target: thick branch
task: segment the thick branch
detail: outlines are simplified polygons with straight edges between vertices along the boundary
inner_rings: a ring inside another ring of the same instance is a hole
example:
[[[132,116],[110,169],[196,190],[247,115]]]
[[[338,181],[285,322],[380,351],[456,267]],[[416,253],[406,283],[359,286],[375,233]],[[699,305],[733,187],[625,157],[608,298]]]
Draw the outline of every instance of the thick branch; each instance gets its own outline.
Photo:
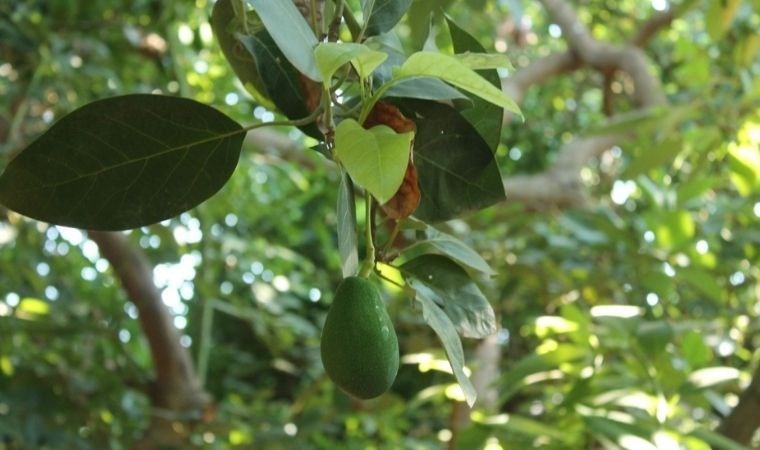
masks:
[[[633,98],[641,107],[648,107],[665,103],[665,98],[659,80],[651,74],[647,58],[639,48],[631,45],[623,47],[618,47],[611,44],[595,40],[587,28],[579,19],[570,6],[562,0],[540,0],[543,5],[562,30],[564,38],[573,53],[577,55],[583,63],[603,72],[608,72],[619,70],[626,72],[632,79],[634,86]]]
[[[580,170],[592,159],[600,155],[626,136],[622,134],[609,134],[590,137],[575,138],[566,144],[560,151],[554,163],[546,171],[531,175],[518,175],[506,178],[504,183],[507,194],[507,201],[522,203],[534,210],[543,210],[555,208],[586,207],[590,205],[586,191],[580,179]]]
[[[677,16],[678,14],[675,9],[669,9],[669,10],[659,12],[655,14],[639,28],[638,32],[630,39],[630,44],[640,48],[646,45],[653,36],[662,29],[670,25]]]
[[[649,61],[641,49],[634,45],[618,46],[596,40],[567,3],[562,0],[541,0],[542,4],[562,30],[570,51],[538,59],[502,81],[503,90],[518,102],[523,98],[528,88],[541,83],[553,76],[572,71],[582,67],[590,67],[602,73],[608,78],[617,71],[625,72],[629,76],[633,86],[632,98],[642,109],[665,103],[665,98],[659,79],[651,73]],[[579,178],[579,171],[590,159],[595,158],[628,135],[614,134],[574,139],[560,149],[557,159],[551,167],[539,174],[513,176],[504,181],[509,201],[521,202],[532,209],[543,209],[559,207],[575,207],[588,205],[588,197]],[[639,34],[630,42],[642,45],[657,31],[671,22],[676,13],[655,16],[645,24],[646,34]]]
[[[581,65],[579,60],[570,52],[551,54],[545,57],[533,61],[528,65],[520,69],[510,76],[502,79],[502,87],[506,94],[510,96],[515,102],[520,103],[529,88],[534,85],[540,84],[552,77],[578,69]]]
[[[757,413],[760,409],[760,365],[753,374],[752,382],[741,395],[738,404],[734,407],[729,415],[724,418],[719,427],[718,431],[725,436],[743,445],[749,446],[755,434],[760,428],[760,417]]]
[[[193,367],[189,353],[180,343],[178,330],[174,327],[171,315],[162,301],[160,293],[153,283],[152,269],[144,254],[132,246],[125,235],[111,232],[89,231],[89,237],[98,244],[101,255],[109,261],[116,276],[120,281],[128,297],[135,305],[138,311],[140,324],[149,344],[155,372],[154,390],[150,394],[155,413],[149,431],[150,439],[146,439],[146,448],[150,448],[148,442],[177,444],[177,434],[172,432],[171,422],[186,420],[198,420],[210,402],[210,397],[204,392]]]

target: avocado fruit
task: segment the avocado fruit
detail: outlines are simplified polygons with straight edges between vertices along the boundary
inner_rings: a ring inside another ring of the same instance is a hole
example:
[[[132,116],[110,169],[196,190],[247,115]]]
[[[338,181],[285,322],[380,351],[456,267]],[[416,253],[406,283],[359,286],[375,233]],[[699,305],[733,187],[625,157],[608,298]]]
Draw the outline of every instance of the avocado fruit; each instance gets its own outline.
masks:
[[[364,278],[355,276],[346,278],[338,286],[321,335],[321,356],[324,367],[328,375],[337,386],[347,393],[359,399],[370,399],[378,396],[388,390],[395,380],[399,366],[399,349],[397,335],[377,289],[373,283]]]

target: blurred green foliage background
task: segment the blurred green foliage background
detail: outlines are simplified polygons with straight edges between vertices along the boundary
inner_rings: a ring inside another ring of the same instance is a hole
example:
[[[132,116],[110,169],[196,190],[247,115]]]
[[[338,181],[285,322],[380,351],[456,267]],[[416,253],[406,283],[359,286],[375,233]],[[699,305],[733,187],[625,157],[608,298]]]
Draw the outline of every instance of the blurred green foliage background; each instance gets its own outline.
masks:
[[[491,381],[496,400],[477,405],[468,418],[438,342],[410,300],[388,285],[389,308],[399,334],[403,364],[391,393],[360,405],[339,392],[325,376],[319,358],[319,332],[340,275],[334,212],[339,174],[322,156],[305,148],[297,159],[249,146],[230,182],[208,202],[178,218],[128,233],[154,264],[154,279],[216,405],[216,418],[191,430],[191,442],[202,448],[310,449],[401,448],[693,449],[734,448],[712,430],[737,402],[758,361],[760,341],[760,113],[759,12],[747,1],[698,1],[645,47],[672,105],[660,121],[638,123],[639,136],[614,148],[581,172],[593,205],[584,209],[536,211],[511,201],[442,225],[479,251],[499,274],[479,283],[491,300],[502,327],[494,339],[497,353],[483,357],[480,341],[464,340],[469,365],[476,375],[480,366],[496,363],[499,371]],[[150,356],[132,306],[92,241],[81,231],[42,224],[0,209],[0,449],[123,449],[132,447],[153,414],[145,389],[151,375]],[[125,93],[154,92],[181,95],[211,104],[245,124],[273,116],[244,93],[217,47],[208,24],[211,2],[19,0],[0,5],[0,167],[62,115],[94,99]],[[562,144],[605,123],[601,76],[582,70],[550,80],[529,91],[521,105],[527,121],[507,124],[498,153],[504,176],[542,171],[549,166]],[[447,2],[447,13],[492,51],[505,51],[517,68],[566,46],[556,26],[537,3],[514,0]],[[573,7],[599,40],[623,43],[665,2],[588,0]],[[418,44],[424,0],[418,0],[398,31],[409,49]],[[614,111],[631,110],[624,76],[612,83]],[[282,128],[294,141],[302,134]]]

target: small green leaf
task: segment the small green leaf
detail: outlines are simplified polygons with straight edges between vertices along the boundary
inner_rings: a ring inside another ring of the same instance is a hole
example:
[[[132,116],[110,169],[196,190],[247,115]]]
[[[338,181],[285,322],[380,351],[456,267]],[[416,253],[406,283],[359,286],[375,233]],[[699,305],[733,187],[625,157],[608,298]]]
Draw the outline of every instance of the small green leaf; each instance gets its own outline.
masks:
[[[356,215],[353,184],[348,174],[342,171],[338,197],[337,212],[337,231],[338,245],[342,266],[342,273],[344,278],[351,276],[356,275],[359,267],[358,252],[358,240],[356,224]]]
[[[426,239],[419,241],[404,249],[403,254],[432,253],[440,253],[447,256],[464,265],[488,275],[494,275],[496,274],[486,261],[476,252],[459,239],[428,226],[425,231]]]
[[[338,43],[329,42],[325,43],[320,43],[314,50],[317,66],[322,75],[326,89],[330,87],[330,81],[335,72],[342,66],[350,61],[362,79],[366,78],[381,64],[389,57],[385,52],[373,50],[365,45],[356,43]]]
[[[718,282],[716,277],[708,271],[693,267],[685,267],[678,270],[678,275],[684,280],[698,290],[702,294],[716,302],[722,302],[725,298],[726,294]]]
[[[746,447],[729,438],[726,437],[705,427],[699,427],[688,433],[688,435],[700,439],[716,449],[725,450],[746,450]]]
[[[756,192],[760,192],[760,149],[748,143],[743,143],[739,145],[735,143],[731,143],[728,150],[729,156],[729,164],[731,171],[730,178],[740,194],[746,198]]]
[[[678,248],[691,242],[694,235],[696,226],[694,220],[688,211],[670,211],[654,210],[644,214],[644,219],[649,227],[654,232],[657,242],[663,247],[673,249]]]
[[[362,0],[362,9],[366,22],[365,35],[370,36],[384,33],[392,29],[399,21],[408,9],[412,0]]]
[[[692,330],[684,335],[682,339],[681,352],[684,357],[691,367],[693,369],[702,367],[712,360],[713,355],[710,349],[705,343],[702,334],[696,331]]]
[[[477,395],[475,388],[467,376],[464,371],[465,361],[464,353],[461,342],[454,326],[450,319],[432,299],[428,298],[426,293],[417,291],[416,299],[422,304],[423,312],[423,318],[438,336],[442,343],[447,355],[453,372],[464,394],[467,404],[471,407],[474,405]]]
[[[515,70],[509,59],[506,55],[502,54],[485,53],[479,52],[466,51],[453,55],[464,65],[473,70],[480,70],[497,69],[501,68],[511,70]]]
[[[402,182],[408,164],[411,141],[413,137],[413,133],[398,134],[388,127],[382,125],[366,130],[353,119],[346,119],[337,126],[335,134],[335,154],[351,176],[353,180],[366,189],[381,203],[385,203],[395,194]]]
[[[395,83],[383,93],[383,97],[413,98],[426,100],[451,101],[459,107],[468,107],[473,105],[468,97],[456,89],[436,78],[418,77],[420,78],[411,78]],[[501,111],[498,107],[488,104],[494,107]]]
[[[315,81],[322,81],[322,77],[316,66],[314,55],[314,49],[317,45],[318,41],[312,30],[292,1],[248,0],[252,4],[267,30],[285,56],[301,73]]]
[[[430,254],[426,254],[413,259],[403,264],[400,269],[414,288],[439,304],[443,306],[445,312],[462,336],[473,338],[480,338],[488,336],[496,332],[496,322],[494,312],[490,304],[477,286],[460,266],[445,256]]]
[[[710,5],[705,15],[706,27],[708,33],[713,40],[719,40],[730,28],[741,4],[741,0],[723,0],[721,1],[716,0],[709,2]]]
[[[0,179],[0,203],[20,213],[36,219],[56,224],[86,229],[107,230],[123,230],[151,224],[177,215],[208,199],[224,185],[237,165],[244,135],[240,125],[216,109],[189,99],[155,95],[138,94],[109,98],[90,103],[65,116],[10,162]]]
[[[412,54],[399,69],[397,75],[399,77],[428,76],[439,78],[459,88],[467,91],[522,117],[522,113],[516,103],[499,89],[454,57],[438,53],[422,51]]]
[[[630,163],[621,176],[624,179],[631,179],[650,170],[673,162],[677,156],[684,148],[681,135],[671,135],[666,137],[662,142],[647,146],[637,153],[632,159]]]

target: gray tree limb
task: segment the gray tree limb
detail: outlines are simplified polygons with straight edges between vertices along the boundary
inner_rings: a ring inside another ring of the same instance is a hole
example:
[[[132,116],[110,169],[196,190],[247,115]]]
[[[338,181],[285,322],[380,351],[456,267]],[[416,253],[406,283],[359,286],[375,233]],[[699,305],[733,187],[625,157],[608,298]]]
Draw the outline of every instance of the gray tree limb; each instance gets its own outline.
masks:
[[[101,255],[108,261],[130,300],[138,310],[140,324],[148,342],[155,373],[150,395],[153,409],[150,427],[144,437],[134,448],[141,450],[155,449],[164,446],[175,446],[184,447],[184,437],[175,425],[200,420],[205,410],[210,406],[211,398],[203,389],[198,379],[188,352],[180,343],[179,334],[173,323],[171,314],[163,303],[159,291],[153,283],[152,267],[143,252],[133,246],[123,234],[110,232],[90,231],[87,235],[98,245]]]

